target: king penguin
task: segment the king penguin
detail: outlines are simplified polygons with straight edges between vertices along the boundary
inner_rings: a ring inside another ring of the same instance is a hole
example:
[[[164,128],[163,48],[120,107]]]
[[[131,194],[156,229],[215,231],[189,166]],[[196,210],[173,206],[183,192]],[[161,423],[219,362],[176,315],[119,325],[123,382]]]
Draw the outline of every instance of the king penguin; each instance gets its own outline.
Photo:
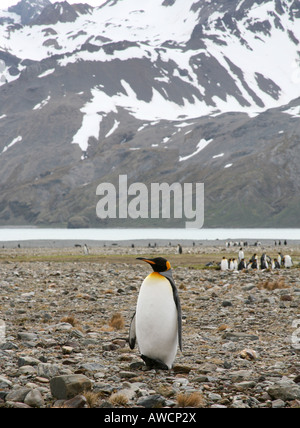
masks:
[[[151,265],[153,272],[144,279],[139,292],[135,313],[131,322],[129,334],[129,344],[131,349],[134,349],[136,341],[138,345],[141,357],[149,368],[155,368],[167,370],[172,368],[177,352],[178,344],[181,351],[182,349],[182,322],[180,301],[177,289],[172,274],[170,262],[161,257],[152,259],[138,258],[138,260],[143,260]]]

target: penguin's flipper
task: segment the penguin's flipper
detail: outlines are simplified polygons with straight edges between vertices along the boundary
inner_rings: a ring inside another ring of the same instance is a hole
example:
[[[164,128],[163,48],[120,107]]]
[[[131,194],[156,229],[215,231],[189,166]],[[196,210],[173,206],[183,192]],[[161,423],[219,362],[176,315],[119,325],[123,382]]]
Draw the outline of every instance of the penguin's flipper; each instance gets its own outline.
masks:
[[[156,369],[169,370],[169,368],[166,364],[159,360],[150,358],[144,355],[141,355],[141,357],[145,363],[148,368],[152,369]]]
[[[182,351],[182,313],[180,300],[177,288],[174,281],[171,270],[167,270],[169,271],[159,273],[163,276],[167,279],[168,279],[172,287],[173,292],[173,296],[177,311],[178,317],[177,315],[178,323],[178,341],[180,350]]]
[[[136,324],[135,320],[136,314],[135,312],[134,314],[131,321],[129,332],[129,343],[130,349],[134,349],[136,342]]]

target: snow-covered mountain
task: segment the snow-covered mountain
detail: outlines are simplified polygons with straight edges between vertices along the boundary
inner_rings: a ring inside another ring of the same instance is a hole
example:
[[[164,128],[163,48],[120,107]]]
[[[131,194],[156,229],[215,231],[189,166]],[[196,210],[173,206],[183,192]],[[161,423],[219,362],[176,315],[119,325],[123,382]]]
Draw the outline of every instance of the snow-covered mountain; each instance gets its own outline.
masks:
[[[100,225],[95,216],[96,197],[95,190],[100,181],[114,180],[121,173],[127,173],[133,181],[183,181],[204,182],[206,189],[206,225],[298,225],[299,191],[299,158],[300,80],[300,0],[104,0],[96,8],[83,4],[70,5],[67,1],[53,4],[48,0],[22,1],[0,15],[0,223],[66,224],[74,216],[86,219],[89,224]],[[259,201],[259,208],[253,206],[253,201]],[[242,191],[235,184],[239,182],[243,186]]]

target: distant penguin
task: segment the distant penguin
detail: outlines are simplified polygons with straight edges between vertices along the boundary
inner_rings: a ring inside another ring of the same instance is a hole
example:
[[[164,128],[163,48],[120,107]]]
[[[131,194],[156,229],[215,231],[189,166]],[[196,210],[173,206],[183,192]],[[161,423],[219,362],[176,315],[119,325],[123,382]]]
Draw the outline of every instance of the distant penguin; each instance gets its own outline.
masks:
[[[268,269],[268,264],[267,257],[265,253],[263,253],[261,257],[261,267],[262,271],[264,269]]]
[[[85,255],[89,255],[89,250],[87,245],[85,243],[84,246],[84,253]]]
[[[284,255],[284,264],[285,268],[291,268],[293,265],[292,259],[290,255],[286,255],[285,257]]]
[[[258,269],[258,264],[256,258],[251,264],[251,268],[254,269]]]
[[[177,246],[177,252],[178,254],[182,254],[182,247],[179,243]]]
[[[129,334],[129,344],[131,349],[134,349],[136,341],[138,345],[141,357],[149,368],[155,368],[168,370],[172,368],[177,352],[178,345],[182,351],[182,330],[181,307],[178,292],[173,279],[170,262],[161,257],[151,259],[137,258],[150,264],[154,271],[145,278],[141,286],[136,307],[136,311],[131,322]]]
[[[242,248],[241,247],[238,254],[238,258],[239,262],[245,258],[244,252]]]
[[[228,264],[228,260],[224,257],[226,256],[224,256],[221,262],[221,265],[220,266],[222,271],[224,271],[228,270],[229,266]]]
[[[276,259],[274,259],[274,267],[272,268],[276,269],[280,269],[281,267],[281,266],[278,260]]]
[[[239,262],[238,267],[238,271],[240,271],[244,269],[246,269],[246,264],[244,259],[243,259]]]

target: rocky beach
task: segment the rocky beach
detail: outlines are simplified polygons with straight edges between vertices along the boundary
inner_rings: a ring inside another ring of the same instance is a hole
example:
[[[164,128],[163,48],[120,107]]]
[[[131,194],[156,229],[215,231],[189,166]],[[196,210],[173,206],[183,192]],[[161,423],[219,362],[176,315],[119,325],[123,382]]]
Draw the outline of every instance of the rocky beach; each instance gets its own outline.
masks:
[[[0,407],[5,408],[175,408],[300,408],[300,246],[297,242],[281,248],[271,243],[263,243],[260,247],[247,246],[244,251],[248,259],[256,252],[259,256],[264,252],[275,258],[279,250],[292,256],[294,264],[291,269],[268,270],[220,271],[218,265],[222,257],[237,257],[238,247],[227,247],[221,242],[183,246],[183,253],[178,255],[175,245],[139,246],[131,243],[127,245],[93,245],[86,255],[81,245],[60,246],[53,248],[35,245],[1,245],[0,254],[0,357]],[[140,359],[138,349],[130,350],[128,343],[128,331],[142,281],[150,271],[149,266],[136,260],[141,255],[166,257],[171,263],[182,306],[183,316],[183,352],[178,351],[173,370],[148,370]]]

